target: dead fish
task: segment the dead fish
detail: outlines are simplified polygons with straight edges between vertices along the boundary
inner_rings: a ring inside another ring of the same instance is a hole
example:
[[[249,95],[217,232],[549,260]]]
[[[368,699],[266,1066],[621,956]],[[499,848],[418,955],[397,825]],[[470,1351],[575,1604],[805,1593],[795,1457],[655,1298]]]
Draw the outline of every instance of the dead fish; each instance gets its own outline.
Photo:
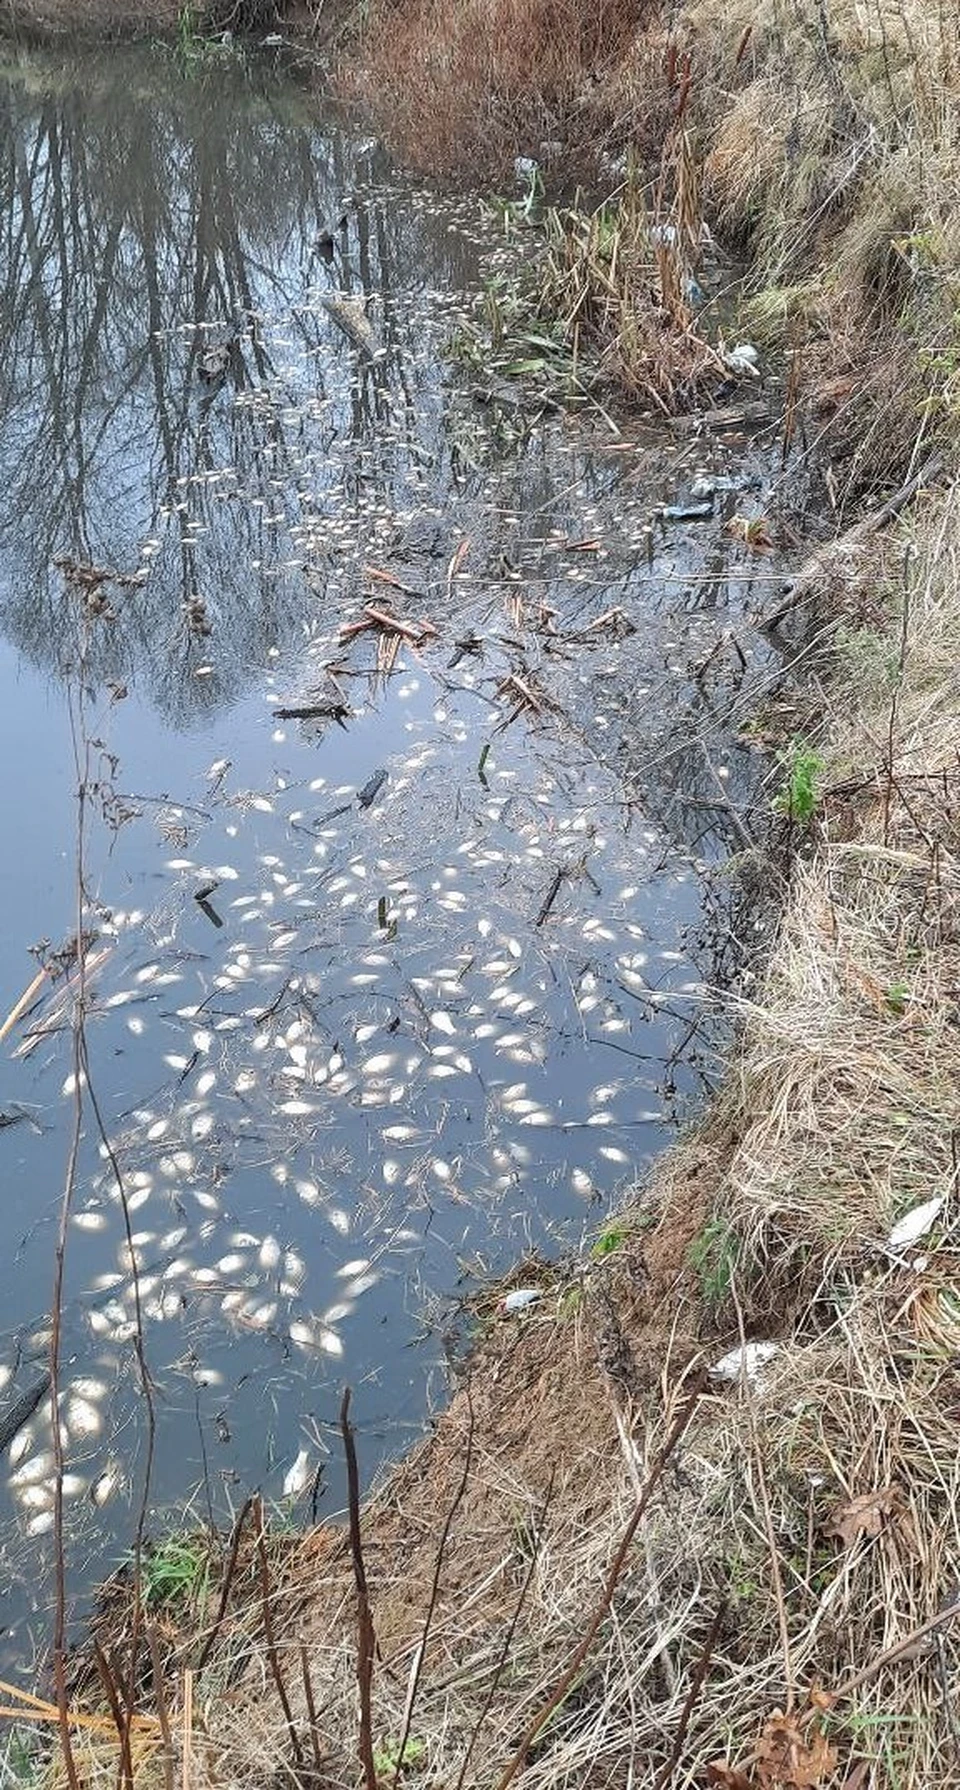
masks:
[[[382,767],[375,772],[358,792],[357,800],[362,809],[370,808],[388,779],[388,771]]]
[[[500,1302],[499,1309],[505,1315],[511,1315],[527,1309],[542,1298],[542,1290],[537,1288],[527,1288],[514,1289],[506,1294]]]
[[[677,504],[662,505],[659,512],[664,521],[685,521],[707,519],[713,515],[713,502],[704,500]]]
[[[49,1390],[51,1382],[49,1373],[44,1373],[34,1386],[15,1400],[0,1424],[0,1456],[4,1453],[33,1414]]]

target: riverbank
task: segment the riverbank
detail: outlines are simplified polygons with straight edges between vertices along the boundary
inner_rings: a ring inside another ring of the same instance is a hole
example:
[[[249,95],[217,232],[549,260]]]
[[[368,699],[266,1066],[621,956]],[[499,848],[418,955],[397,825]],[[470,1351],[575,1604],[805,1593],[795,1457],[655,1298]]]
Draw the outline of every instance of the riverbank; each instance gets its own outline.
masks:
[[[827,507],[838,511],[899,479],[920,444],[956,443],[958,417],[956,266],[959,163],[956,141],[957,11],[919,4],[762,5],[696,0],[686,7],[638,7],[619,0],[584,10],[573,0],[474,0],[454,10],[430,0],[373,6],[340,85],[364,104],[391,148],[411,165],[451,178],[472,177],[511,191],[515,156],[535,160],[549,185],[582,177],[612,194],[606,207],[588,208],[600,227],[585,230],[574,212],[560,215],[571,330],[580,328],[584,277],[604,315],[614,385],[638,396],[618,343],[648,324],[650,274],[675,338],[717,322],[713,291],[704,319],[686,293],[699,274],[701,215],[747,269],[748,300],[735,326],[763,351],[787,356],[788,440],[799,426]],[[636,257],[630,187],[639,170],[648,222],[659,229],[656,254]],[[621,289],[632,258],[635,266],[630,305]]]
[[[960,492],[921,487],[908,517],[823,559],[784,623],[801,653],[821,723],[799,752],[784,741],[794,796],[795,851],[778,930],[759,984],[738,1004],[742,1025],[724,1089],[701,1131],[628,1206],[612,1248],[517,1312],[494,1317],[435,1435],[392,1473],[364,1511],[361,1547],[377,1649],[358,1643],[370,1686],[370,1719],[357,1723],[356,1551],[337,1527],[258,1542],[255,1508],[218,1565],[220,1592],[148,1618],[161,1669],[144,1666],[138,1775],[248,1784],[293,1777],[378,1782],[648,1784],[923,1786],[959,1782],[952,1714],[958,1316],[954,1222],[959,1071],[956,1022],[957,528]],[[936,186],[919,142],[902,212],[867,230],[919,117],[905,101],[878,147],[872,113],[838,71],[819,12],[789,42],[774,86],[771,27],[694,12],[726,72],[702,169],[707,195],[756,268],[755,322],[803,358],[803,414],[817,451],[802,460],[838,508],[920,465],[953,432],[952,259],[946,248],[952,160]],[[927,36],[906,47],[887,18],[872,94],[919,91]],[[108,1662],[131,1633],[121,1596],[102,1632]],[[108,1743],[84,1775],[116,1773],[116,1748]],[[92,1674],[75,1691],[104,1707]]]

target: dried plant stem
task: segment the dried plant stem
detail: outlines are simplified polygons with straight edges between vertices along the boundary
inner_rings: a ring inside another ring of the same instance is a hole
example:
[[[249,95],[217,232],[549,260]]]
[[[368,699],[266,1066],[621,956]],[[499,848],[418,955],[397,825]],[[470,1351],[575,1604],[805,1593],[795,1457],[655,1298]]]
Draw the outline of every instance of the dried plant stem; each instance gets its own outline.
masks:
[[[360,1705],[359,1752],[366,1790],[377,1790],[377,1774],[373,1750],[372,1725],[372,1685],[375,1639],[362,1548],[360,1508],[359,1475],[353,1430],[349,1420],[351,1391],[348,1386],[343,1393],[340,1412],[340,1425],[344,1446],[347,1475],[350,1544],[357,1600],[357,1676]]]
[[[323,1771],[323,1756],[321,1746],[316,1706],[306,1644],[301,1641],[300,1650],[301,1673],[305,1700],[309,1719],[309,1728],[314,1767],[319,1781]]]
[[[469,1382],[465,1390],[468,1413],[468,1431],[462,1473],[452,1501],[447,1512],[438,1545],[427,1608],[415,1654],[406,1701],[400,1740],[397,1750],[394,1777],[395,1786],[399,1784],[404,1755],[409,1738],[414,1709],[429,1635],[437,1603],[443,1562],[452,1524],[466,1492],[472,1463],[475,1422]]]
[[[202,1648],[195,1669],[198,1675],[203,1671],[221,1629],[237,1564],[241,1538],[246,1519],[255,1508],[256,1500],[251,1494],[242,1507],[234,1525],[227,1565],[224,1574],[216,1616]]]
[[[281,1672],[272,1617],[269,1569],[266,1553],[265,1538],[265,1519],[262,1499],[258,1496],[255,1502],[257,1521],[257,1550],[261,1599],[261,1607],[267,1656],[286,1724],[295,1761],[299,1767],[304,1761],[289,1700]]]
[[[505,1632],[502,1647],[488,1689],[472,1732],[460,1769],[454,1790],[462,1790],[471,1758],[484,1723],[491,1707],[510,1653],[516,1629],[540,1555],[544,1530],[554,1488],[556,1469],[552,1467],[545,1497],[541,1510],[526,1572]]]
[[[693,1416],[703,1388],[702,1373],[685,1400],[655,1459],[609,1568],[601,1597],[591,1617],[584,1634],[554,1690],[529,1724],[520,1743],[496,1785],[496,1790],[505,1790],[526,1760],[530,1746],[545,1723],[567,1695],[595,1639],[601,1624],[610,1607],[618,1580],[635,1534],[668,1462]]]
[[[694,1670],[690,1686],[682,1708],[671,1752],[654,1781],[653,1790],[665,1790],[682,1753],[684,1741],[691,1717],[703,1685],[722,1622],[726,1613],[727,1603],[725,1597],[719,1604],[713,1618],[702,1650]]]
[[[174,1790],[173,1747],[164,1679],[163,1667],[155,1623],[146,1623],[146,1633],[151,1662],[153,1682],[153,1691],[163,1743],[164,1790]]]

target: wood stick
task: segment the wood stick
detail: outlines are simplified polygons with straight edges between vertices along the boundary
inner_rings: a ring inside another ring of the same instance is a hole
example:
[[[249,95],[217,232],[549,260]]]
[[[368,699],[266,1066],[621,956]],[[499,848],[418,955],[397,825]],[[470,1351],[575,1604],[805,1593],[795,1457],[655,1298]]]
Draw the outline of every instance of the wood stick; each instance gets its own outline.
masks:
[[[601,1597],[590,1619],[584,1634],[553,1691],[528,1725],[520,1742],[494,1789],[505,1790],[527,1759],[529,1748],[546,1722],[568,1694],[610,1608],[619,1578],[633,1539],[666,1466],[689,1423],[699,1402],[706,1376],[701,1372],[669,1431],[652,1465],[609,1569]]]
[[[806,560],[793,581],[785,601],[775,610],[763,618],[762,626],[774,629],[796,606],[807,598],[831,567],[832,558],[856,549],[901,512],[927,481],[937,476],[943,465],[943,455],[935,454],[927,461],[922,469],[902,486],[888,501],[845,532],[820,548]]]
[[[680,1757],[689,1723],[703,1684],[720,1628],[727,1610],[727,1599],[722,1597],[715,1613],[702,1650],[694,1670],[692,1680],[682,1708],[671,1752],[655,1779],[652,1790],[666,1790]]]
[[[385,570],[368,565],[364,565],[362,574],[371,580],[381,582],[394,589],[408,596],[417,596],[419,593],[411,587],[404,584],[393,574]]]
[[[155,1622],[149,1622],[145,1625],[152,1667],[153,1687],[163,1744],[164,1790],[174,1790],[173,1749],[163,1677],[163,1668]]]
[[[257,1519],[256,1543],[259,1569],[262,1615],[267,1656],[285,1719],[294,1758],[298,1767],[303,1765],[303,1756],[290,1704],[281,1672],[270,1604],[270,1584],[265,1542],[265,1517],[262,1499],[257,1493],[255,1500]]]
[[[4,1040],[30,1005],[46,980],[48,973],[46,966],[42,966],[9,1013],[0,1028],[0,1043]]]
[[[418,644],[424,637],[436,635],[437,630],[432,623],[426,621],[416,624],[410,623],[388,611],[383,611],[370,604],[365,604],[364,614],[376,625],[389,632],[395,632]]]
[[[181,1781],[182,1790],[192,1790],[192,1781],[193,1699],[193,1673],[189,1668],[184,1671],[183,1698]]]

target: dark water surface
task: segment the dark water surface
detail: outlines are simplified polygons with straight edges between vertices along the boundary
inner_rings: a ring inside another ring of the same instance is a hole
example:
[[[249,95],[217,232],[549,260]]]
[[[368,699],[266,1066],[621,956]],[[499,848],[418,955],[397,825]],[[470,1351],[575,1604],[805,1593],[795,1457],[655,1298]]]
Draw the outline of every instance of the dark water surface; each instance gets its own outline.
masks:
[[[228,63],[186,74],[161,50],[8,66],[0,84],[3,356],[0,362],[0,651],[2,759],[0,1022],[35,976],[40,958],[77,935],[77,753],[88,780],[83,871],[89,946],[89,1069],[66,1267],[62,1410],[74,1571],[101,1573],[128,1540],[145,1436],[134,1349],[135,1302],[118,1173],[129,1212],[159,1425],[152,1504],[193,1496],[197,1518],[225,1517],[255,1485],[303,1517],[303,1494],[329,1453],[323,1510],[340,1498],[334,1418],[349,1379],[366,1472],[417,1434],[442,1388],[442,1301],[531,1248],[573,1248],[669,1139],[714,1065],[702,1020],[716,896],[703,873],[739,844],[728,816],[751,788],[752,758],[736,736],[766,661],[740,614],[757,567],[713,522],[668,531],[655,506],[685,493],[704,451],[595,424],[478,403],[446,350],[462,310],[504,250],[472,199],[441,200],[402,184],[378,155],[266,66]],[[4,1401],[34,1383],[46,1350],[55,1239],[75,1109],[70,952],[0,1047]],[[52,1496],[49,1406],[41,1406],[3,1464],[9,1650],[24,1655],[30,1601],[43,1611]],[[365,364],[322,304],[329,293],[365,295],[381,353]],[[418,638],[344,633],[369,604],[391,604]],[[720,473],[764,476],[758,452],[737,442],[706,452]],[[317,239],[347,211],[332,264]],[[313,705],[343,713],[284,719],[275,710]],[[204,357],[224,349],[222,375],[204,382]]]

